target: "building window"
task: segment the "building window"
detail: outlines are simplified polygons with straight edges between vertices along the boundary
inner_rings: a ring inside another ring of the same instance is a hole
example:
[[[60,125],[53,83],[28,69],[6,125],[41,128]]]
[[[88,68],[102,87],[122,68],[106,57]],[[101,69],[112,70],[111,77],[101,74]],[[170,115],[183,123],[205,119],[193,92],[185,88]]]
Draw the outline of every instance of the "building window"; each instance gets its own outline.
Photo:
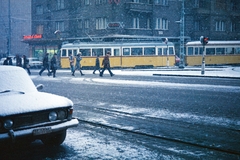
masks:
[[[231,32],[235,32],[236,30],[236,24],[233,22],[231,22],[230,26],[230,30]]]
[[[164,5],[168,5],[168,0],[155,0],[155,4]]]
[[[105,29],[107,25],[107,19],[105,18],[96,18],[96,28],[97,30],[101,29]]]
[[[39,34],[43,34],[43,25],[38,25],[36,28],[36,33]]]
[[[84,0],[84,4],[86,5],[90,5],[90,0]]]
[[[194,27],[195,31],[200,31],[200,22],[199,21],[195,21],[194,23]]]
[[[64,27],[64,22],[63,21],[60,21],[56,22],[56,30],[64,31],[65,30]]]
[[[164,18],[157,18],[156,21],[156,29],[168,30],[168,20]]]
[[[84,22],[84,28],[87,28],[85,29],[89,28],[89,20],[87,18]]]
[[[83,28],[83,25],[82,20],[78,20],[78,28],[81,29]]]
[[[216,31],[225,31],[225,22],[223,21],[217,21],[216,24]]]
[[[139,18],[133,18],[133,28],[138,29],[139,29]]]
[[[57,0],[57,10],[64,9],[65,8],[64,4],[64,0]]]
[[[149,29],[151,28],[151,19],[149,17],[147,20],[147,27],[146,25],[147,29]]]
[[[43,14],[43,6],[42,5],[38,5],[37,7],[36,5],[36,14],[38,15]]]

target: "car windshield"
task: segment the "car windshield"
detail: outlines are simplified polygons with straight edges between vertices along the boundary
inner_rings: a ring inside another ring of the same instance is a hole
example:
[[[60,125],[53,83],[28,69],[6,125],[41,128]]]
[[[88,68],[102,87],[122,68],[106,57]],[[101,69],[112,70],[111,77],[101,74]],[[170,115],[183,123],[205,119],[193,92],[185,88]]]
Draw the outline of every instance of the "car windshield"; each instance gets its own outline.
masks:
[[[0,66],[0,91],[1,93],[14,92],[22,93],[31,92],[36,92],[37,90],[35,86],[29,76],[25,70],[19,67],[13,66]]]

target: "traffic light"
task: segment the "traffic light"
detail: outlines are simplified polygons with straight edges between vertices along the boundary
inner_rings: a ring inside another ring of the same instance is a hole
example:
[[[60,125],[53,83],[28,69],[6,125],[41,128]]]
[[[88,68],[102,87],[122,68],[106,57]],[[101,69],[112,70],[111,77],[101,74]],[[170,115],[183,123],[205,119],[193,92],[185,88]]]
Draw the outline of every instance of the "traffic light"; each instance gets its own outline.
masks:
[[[209,38],[207,37],[201,36],[200,39],[201,44],[206,45],[208,42]]]
[[[203,42],[203,43],[205,46],[208,42],[209,38],[208,37],[204,37]]]

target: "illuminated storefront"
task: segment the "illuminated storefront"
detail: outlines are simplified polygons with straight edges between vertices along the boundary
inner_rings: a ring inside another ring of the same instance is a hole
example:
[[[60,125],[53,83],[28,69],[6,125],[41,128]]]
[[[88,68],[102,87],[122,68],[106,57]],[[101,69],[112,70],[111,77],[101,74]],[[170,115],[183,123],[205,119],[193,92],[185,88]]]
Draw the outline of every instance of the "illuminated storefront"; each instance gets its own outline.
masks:
[[[49,53],[50,58],[51,57],[56,53],[58,54],[59,50],[61,46],[62,41],[58,39],[47,39],[47,40],[43,38],[41,34],[37,34],[33,35],[24,35],[23,38],[23,42],[29,44],[29,56],[32,57],[36,57],[40,59],[38,60],[42,60],[44,56],[45,53]]]

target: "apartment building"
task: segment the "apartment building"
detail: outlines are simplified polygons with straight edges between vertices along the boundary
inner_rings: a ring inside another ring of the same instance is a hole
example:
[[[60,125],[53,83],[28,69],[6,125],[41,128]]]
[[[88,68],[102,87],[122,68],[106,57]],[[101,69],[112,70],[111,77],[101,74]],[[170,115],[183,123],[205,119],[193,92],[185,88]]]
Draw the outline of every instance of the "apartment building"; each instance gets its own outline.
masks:
[[[32,56],[41,57],[46,52],[52,54],[57,53],[63,42],[72,42],[76,40],[83,41],[111,41],[117,39],[159,39],[166,38],[175,43],[177,49],[180,43],[181,24],[184,23],[184,38],[185,42],[193,40],[199,40],[200,35],[207,36],[212,40],[240,40],[240,0],[150,0],[64,0],[32,0],[32,31],[31,36],[24,37],[23,41],[29,45]],[[184,21],[181,20],[184,15]]]
[[[26,54],[24,55],[29,55],[29,49],[28,44],[24,43],[22,43],[23,37],[25,35],[29,35],[32,33],[31,28],[31,0],[26,0],[22,1],[16,0],[0,0],[0,53],[0,59],[1,57],[5,57],[8,55],[14,55],[19,54],[21,55]]]

